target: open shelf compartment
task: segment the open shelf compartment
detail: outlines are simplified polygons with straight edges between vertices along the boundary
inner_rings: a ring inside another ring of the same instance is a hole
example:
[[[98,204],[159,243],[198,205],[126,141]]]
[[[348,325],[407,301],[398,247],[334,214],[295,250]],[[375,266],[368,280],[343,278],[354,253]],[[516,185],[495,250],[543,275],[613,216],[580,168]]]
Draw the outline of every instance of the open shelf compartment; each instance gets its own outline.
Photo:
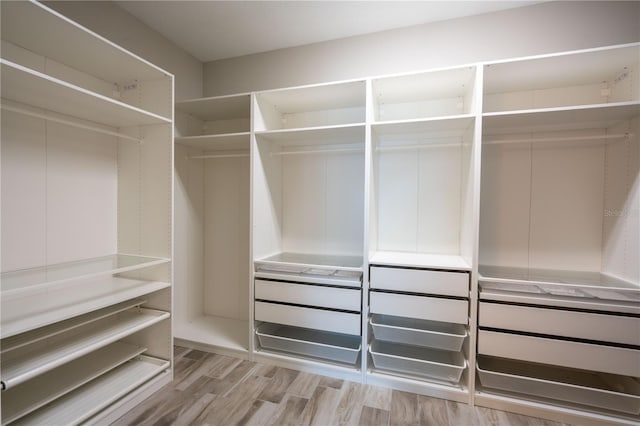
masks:
[[[256,328],[256,334],[262,348],[284,353],[290,353],[354,366],[361,352],[361,337],[359,336],[328,332],[270,323],[263,323]]]

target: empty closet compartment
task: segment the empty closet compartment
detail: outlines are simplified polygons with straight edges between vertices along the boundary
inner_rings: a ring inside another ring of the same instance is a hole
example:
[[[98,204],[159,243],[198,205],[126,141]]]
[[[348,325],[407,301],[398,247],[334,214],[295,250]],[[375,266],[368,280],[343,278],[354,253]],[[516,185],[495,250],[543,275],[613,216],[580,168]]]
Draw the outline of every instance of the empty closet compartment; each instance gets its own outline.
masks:
[[[437,380],[454,384],[458,384],[467,364],[464,355],[460,352],[443,351],[416,346],[374,340],[369,346],[369,352],[373,361],[374,369],[415,377]]]
[[[176,142],[184,144],[196,144],[205,149],[210,145],[220,144],[219,140],[224,138],[229,139],[246,140],[248,144],[250,128],[250,94],[238,95],[192,99],[175,102],[176,116]]]
[[[625,347],[550,338],[516,334],[506,332],[483,330],[478,331],[478,353],[485,355],[586,370],[633,377],[640,377],[640,350],[632,347]]]
[[[461,352],[464,341],[468,334],[466,327],[460,324],[448,323],[385,315],[375,314],[369,318],[369,323],[373,331],[373,335],[375,339],[389,342],[426,347],[448,351]]]
[[[287,353],[352,365],[357,362],[361,351],[361,336],[330,332],[312,329],[289,326],[278,324],[263,323],[256,328],[256,332],[261,348]]]
[[[257,134],[253,167],[253,250],[254,260],[262,264],[287,266],[303,265],[315,271],[331,269],[352,272],[362,272],[364,218],[364,125],[329,129],[297,130],[284,133]]]
[[[417,269],[397,268],[371,266],[370,271],[370,288],[397,291],[432,294],[467,298],[469,295],[469,274],[465,272],[455,272]]]
[[[372,164],[370,208],[370,242],[371,248],[370,263],[378,265],[417,267],[469,271],[471,266],[474,178],[474,171],[477,166],[473,146],[477,141],[473,117],[449,117],[435,120],[373,124],[372,129]]]
[[[373,104],[374,118],[376,122],[386,121],[420,119],[447,116],[474,114],[475,108],[474,89],[475,85],[476,67],[467,67],[380,78],[373,79]]]
[[[476,366],[480,382],[483,388],[488,390],[493,389],[506,392],[577,404],[590,408],[594,407],[634,415],[640,414],[640,381],[636,378],[612,375],[524,362],[480,356]]]
[[[256,301],[254,317],[256,321],[260,321],[293,326],[331,332],[346,334],[357,335],[361,335],[360,312],[339,311],[320,308],[301,306],[288,305],[279,303]]]
[[[350,124],[363,124],[365,120],[365,104],[366,90],[364,81],[355,81],[343,83],[309,86],[287,89],[260,92],[255,95],[254,114],[254,128],[256,132],[286,129],[349,125]]]
[[[559,336],[578,339],[640,346],[640,317],[616,314],[585,312],[555,308],[537,307],[498,303],[481,302],[479,309],[479,327],[494,328],[540,334]]]
[[[254,294],[256,300],[267,300],[302,305],[321,307],[359,312],[361,309],[361,291],[355,289],[331,287],[325,286],[291,282],[271,281],[256,279]]]
[[[466,300],[405,294],[390,293],[374,291],[370,291],[369,298],[369,306],[371,314],[378,314],[413,318],[430,321],[446,322],[457,324],[467,324],[469,315],[468,301]]]
[[[495,63],[487,65],[484,72],[484,112],[495,113],[511,111],[578,106],[589,107],[604,104],[637,104],[640,99],[640,88],[637,84],[640,61],[640,46],[635,44],[612,48],[596,49],[586,52],[581,52]]]

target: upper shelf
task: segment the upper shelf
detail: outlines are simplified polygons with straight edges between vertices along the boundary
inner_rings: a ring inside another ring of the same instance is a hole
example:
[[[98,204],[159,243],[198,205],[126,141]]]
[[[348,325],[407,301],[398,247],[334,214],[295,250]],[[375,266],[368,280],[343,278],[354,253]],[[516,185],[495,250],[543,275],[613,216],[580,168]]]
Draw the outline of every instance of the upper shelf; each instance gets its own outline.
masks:
[[[640,100],[640,89],[637,74],[640,70],[640,43],[631,45],[540,57],[499,62],[486,65],[484,76],[484,97],[483,108],[485,112],[511,111],[626,102]]]
[[[170,119],[157,115],[109,98],[39,72],[3,59],[0,61],[2,65],[2,98],[85,120],[91,121],[115,127],[122,127],[153,124],[171,123]]]
[[[476,66],[460,68],[373,79],[374,121],[379,122],[448,116],[470,114],[474,114],[474,87]]]
[[[314,127],[337,125],[344,125],[365,122],[366,87],[364,81],[350,82],[302,87],[289,89],[265,91],[256,94],[256,103],[254,113],[254,127],[256,131],[287,129],[298,129]]]
[[[81,26],[38,2],[32,1],[1,2],[1,25],[2,39],[45,57],[53,59],[72,68],[111,82],[131,82],[135,80],[153,80],[169,77],[168,73],[147,61],[130,53],[104,38]]]
[[[372,125],[372,132],[377,142],[383,144],[406,143],[410,141],[416,141],[448,139],[452,138],[460,140],[465,134],[468,134],[472,130],[475,120],[473,115],[464,115],[460,116],[453,116],[445,118],[438,118],[380,123]]]
[[[483,114],[483,134],[488,135],[504,133],[518,133],[542,131],[555,131],[585,129],[600,129],[609,127],[619,122],[628,120],[640,114],[640,101],[625,102],[569,107],[564,107],[487,113]]]
[[[191,115],[203,121],[213,121],[239,119],[250,119],[250,94],[238,95],[193,99],[176,102],[175,109]]]
[[[243,150],[248,150],[250,142],[250,132],[238,132],[240,133],[221,134],[194,136],[175,137],[175,142],[179,144],[201,149],[207,151],[220,151]]]
[[[301,129],[292,129],[257,132],[256,135],[258,141],[262,140],[272,142],[279,146],[306,146],[329,145],[352,144],[364,144],[365,136],[365,127],[363,122],[358,124],[348,125],[325,126]]]
[[[369,262],[371,264],[389,266],[409,267],[430,268],[452,270],[467,271],[471,271],[471,266],[463,257],[454,255],[443,255],[409,252],[383,251],[377,251],[371,255]]]

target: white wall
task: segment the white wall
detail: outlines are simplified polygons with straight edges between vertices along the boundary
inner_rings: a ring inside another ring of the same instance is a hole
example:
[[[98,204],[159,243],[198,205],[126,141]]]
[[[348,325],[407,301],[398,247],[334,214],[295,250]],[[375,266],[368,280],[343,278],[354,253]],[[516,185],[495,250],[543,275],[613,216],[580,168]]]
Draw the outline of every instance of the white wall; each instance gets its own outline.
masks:
[[[46,5],[117,44],[175,75],[175,96],[176,100],[201,97],[203,93],[203,64],[192,56],[115,4],[107,1],[46,1]]]
[[[498,12],[394,30],[235,58],[211,62],[204,64],[204,96],[211,96],[371,76],[497,59],[626,43],[640,40],[640,2],[612,2],[608,1],[586,2],[560,1],[540,4]]]

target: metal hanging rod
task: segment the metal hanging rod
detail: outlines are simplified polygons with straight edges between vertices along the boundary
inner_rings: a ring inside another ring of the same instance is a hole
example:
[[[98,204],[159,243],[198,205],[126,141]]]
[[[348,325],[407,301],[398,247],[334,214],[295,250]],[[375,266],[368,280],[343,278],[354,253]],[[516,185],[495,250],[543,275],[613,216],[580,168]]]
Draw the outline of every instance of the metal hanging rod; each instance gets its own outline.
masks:
[[[581,136],[554,137],[540,138],[513,139],[509,140],[504,140],[484,141],[482,145],[518,144],[541,142],[552,142],[556,141],[560,142],[565,141],[576,141],[593,140],[616,139],[623,139],[632,137],[633,133],[626,132],[621,134],[607,134],[603,135]]]
[[[144,139],[137,138],[114,131],[107,130],[102,128],[54,116],[49,115],[45,112],[38,112],[25,109],[12,105],[8,105],[3,103],[0,107],[4,110],[13,112],[62,124],[111,136],[114,136],[126,140],[142,143]]]
[[[293,151],[289,151],[273,152],[270,154],[274,156],[295,155],[320,154],[327,153],[345,153],[360,152],[364,152],[364,147],[360,148],[345,148],[325,149],[309,150]]]
[[[376,151],[380,152],[389,151],[393,151],[412,150],[421,149],[444,148],[459,148],[463,146],[468,146],[468,144],[464,144],[458,143],[459,144],[445,143],[435,144],[413,145],[406,145],[390,146],[386,146],[376,147]]]
[[[187,159],[205,159],[226,158],[230,158],[249,157],[250,153],[236,153],[232,154],[212,154],[196,155],[187,157]]]

